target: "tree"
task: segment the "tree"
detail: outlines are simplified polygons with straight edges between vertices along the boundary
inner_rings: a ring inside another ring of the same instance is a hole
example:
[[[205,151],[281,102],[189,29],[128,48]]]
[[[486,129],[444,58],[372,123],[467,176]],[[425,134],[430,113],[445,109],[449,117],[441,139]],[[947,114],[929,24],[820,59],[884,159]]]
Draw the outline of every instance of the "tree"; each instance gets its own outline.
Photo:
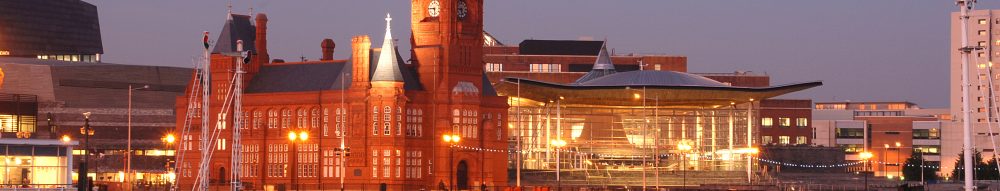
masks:
[[[906,179],[916,181],[920,180],[921,174],[921,169],[923,172],[923,177],[925,181],[930,182],[935,182],[938,178],[935,172],[939,169],[937,168],[921,167],[924,160],[921,160],[921,155],[918,153],[913,153],[906,161],[905,165],[903,169],[903,174]]]
[[[986,175],[986,171],[990,169],[987,163],[983,162],[981,154],[978,150],[974,150],[973,158],[974,162],[973,165],[975,168],[974,174],[976,174],[975,180],[984,180],[983,175]],[[959,153],[958,158],[955,163],[955,165],[951,174],[951,179],[959,181],[964,179],[964,156],[963,158],[964,151]]]

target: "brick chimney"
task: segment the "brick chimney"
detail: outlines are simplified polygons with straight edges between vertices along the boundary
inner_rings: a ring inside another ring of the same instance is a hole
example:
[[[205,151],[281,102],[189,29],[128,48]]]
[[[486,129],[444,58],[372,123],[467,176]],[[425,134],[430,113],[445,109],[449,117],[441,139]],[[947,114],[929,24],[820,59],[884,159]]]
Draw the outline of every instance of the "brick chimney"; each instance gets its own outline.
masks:
[[[321,43],[322,52],[322,56],[321,60],[334,60],[333,56],[335,49],[336,45],[332,39],[324,39]]]
[[[352,89],[366,89],[370,86],[369,77],[371,42],[369,36],[365,35],[353,37],[351,43],[352,55],[351,59],[353,68],[352,75]]]
[[[257,13],[255,20],[256,29],[255,42],[255,50],[257,51],[258,59],[262,65],[270,61],[269,55],[267,49],[267,25],[268,19],[265,13]]]

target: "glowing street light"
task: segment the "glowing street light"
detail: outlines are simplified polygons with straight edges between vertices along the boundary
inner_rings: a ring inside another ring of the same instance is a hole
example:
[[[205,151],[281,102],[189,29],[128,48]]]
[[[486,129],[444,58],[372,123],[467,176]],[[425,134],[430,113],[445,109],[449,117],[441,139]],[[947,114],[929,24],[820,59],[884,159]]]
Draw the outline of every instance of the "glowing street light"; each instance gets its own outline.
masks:
[[[176,137],[172,134],[168,134],[163,138],[164,142],[165,142],[169,144],[173,144],[176,140]]]
[[[677,146],[677,149],[682,152],[681,157],[681,165],[683,177],[682,183],[682,187],[686,187],[686,172],[687,154],[691,149],[692,151],[692,146],[685,141],[681,141]]]
[[[67,135],[63,135],[61,139],[61,141],[65,143],[69,143],[71,140],[71,138]]]
[[[869,190],[868,187],[868,172],[870,167],[868,162],[870,162],[868,160],[873,157],[873,154],[870,152],[866,151],[859,153],[859,157],[864,161],[864,166],[863,166],[865,173],[864,171],[865,183],[865,190]]]
[[[454,167],[453,161],[454,159],[454,149],[455,145],[459,143],[461,139],[460,135],[454,134],[446,134],[442,136],[443,141],[450,144],[449,151],[449,188],[453,188],[451,187],[456,184],[454,184],[454,170],[452,170]]]

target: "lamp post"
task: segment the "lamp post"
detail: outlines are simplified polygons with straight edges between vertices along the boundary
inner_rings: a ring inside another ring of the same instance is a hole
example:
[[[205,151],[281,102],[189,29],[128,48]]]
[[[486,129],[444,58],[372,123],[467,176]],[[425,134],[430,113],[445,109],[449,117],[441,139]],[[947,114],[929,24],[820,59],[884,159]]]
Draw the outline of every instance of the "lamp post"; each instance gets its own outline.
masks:
[[[132,105],[133,91],[136,90],[145,89],[149,88],[148,84],[138,88],[133,88],[133,84],[128,86],[127,111],[127,143],[126,162],[125,166],[126,178],[124,179],[126,182],[126,190],[132,190],[131,179],[132,176],[131,167],[132,151],[131,146],[132,141],[131,137],[132,133]]]
[[[560,165],[561,161],[560,158],[561,154],[559,150],[566,145],[566,141],[561,139],[555,139],[550,141],[552,145],[556,148],[556,172],[557,190],[561,190],[561,179],[560,175],[561,169]]]
[[[454,149],[455,145],[459,143],[461,139],[460,135],[454,134],[447,134],[443,135],[443,142],[450,144],[449,145],[449,188],[450,190],[454,190],[452,187],[455,185],[454,180],[454,174],[455,174],[453,169],[454,167],[453,163],[454,155]]]
[[[681,153],[681,161],[680,159],[683,177],[682,182],[682,188],[686,188],[686,174],[687,152],[691,150],[693,146],[689,145],[686,141],[682,141],[677,145],[677,149],[682,152]]]
[[[176,150],[172,147],[174,142],[176,141],[176,138],[174,134],[170,133],[164,136],[164,137],[160,139],[167,145],[167,148]],[[173,178],[177,175],[171,169],[170,164],[171,162],[169,158],[165,166],[167,171],[171,174],[175,174],[172,176],[168,176],[170,182],[168,183],[173,184],[175,183],[175,178]],[[166,153],[163,154],[166,155]]]
[[[89,154],[89,137],[95,133],[91,128],[89,124],[89,117],[91,114],[91,112],[85,112],[83,114],[85,118],[84,125],[81,129],[81,133],[84,137],[84,154],[83,152],[84,162],[80,166],[78,171],[78,191],[91,191],[91,183],[87,175],[88,174]]]
[[[901,171],[902,171],[902,166],[899,159],[901,152],[900,147],[901,149],[901,143],[897,141],[896,143],[895,141],[896,151],[896,157],[895,162],[897,167],[898,173],[899,178],[900,176],[900,181],[903,181],[904,177]]]
[[[296,161],[298,157],[296,155],[298,154],[296,146],[298,142],[304,142],[308,140],[309,136],[308,132],[303,130],[298,132],[294,131],[289,131],[288,136],[289,142],[292,146],[291,151],[293,151],[291,155],[292,155],[293,159],[289,161],[293,163],[291,171],[292,171],[291,176],[291,185],[293,190],[299,190],[300,186],[296,184],[297,170],[298,165]]]
[[[860,152],[860,157],[863,161],[864,166],[863,167],[864,170],[863,170],[865,182],[865,189],[866,191],[869,190],[868,187],[868,171],[870,167],[868,161],[872,156],[873,156],[871,152],[865,151],[861,153]]]
[[[887,156],[887,151],[889,148],[889,144],[884,144],[883,154],[881,155],[880,159],[882,162],[882,166],[884,167],[880,170],[883,170],[883,174],[884,176],[888,176],[887,164],[886,159],[888,155]]]

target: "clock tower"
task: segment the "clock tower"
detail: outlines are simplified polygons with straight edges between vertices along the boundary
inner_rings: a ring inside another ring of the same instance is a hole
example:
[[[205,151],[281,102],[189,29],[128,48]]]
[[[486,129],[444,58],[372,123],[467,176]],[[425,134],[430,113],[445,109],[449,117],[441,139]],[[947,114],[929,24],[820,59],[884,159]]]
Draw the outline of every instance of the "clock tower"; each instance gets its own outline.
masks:
[[[428,91],[438,94],[449,90],[461,81],[471,82],[480,88],[483,69],[482,55],[483,39],[483,0],[412,0],[412,39],[413,55],[420,81]]]

